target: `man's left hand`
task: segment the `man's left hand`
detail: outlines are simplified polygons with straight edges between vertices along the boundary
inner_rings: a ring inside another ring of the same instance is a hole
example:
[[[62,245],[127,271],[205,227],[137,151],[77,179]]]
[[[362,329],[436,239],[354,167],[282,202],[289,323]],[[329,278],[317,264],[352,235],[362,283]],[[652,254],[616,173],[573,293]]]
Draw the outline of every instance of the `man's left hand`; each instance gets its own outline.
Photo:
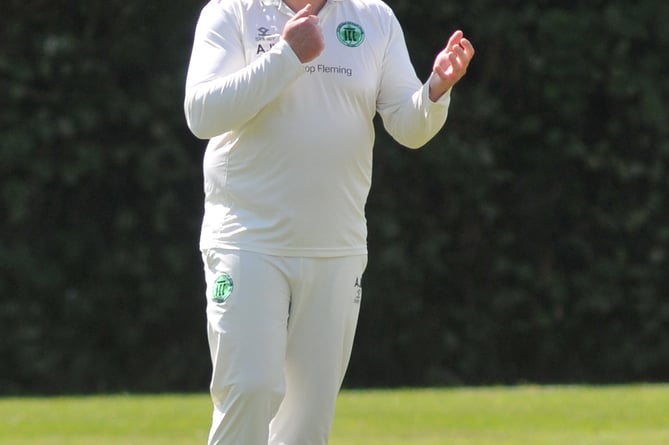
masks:
[[[463,32],[457,29],[449,39],[445,48],[436,56],[433,67],[433,75],[430,82],[430,99],[434,101],[438,100],[442,95],[456,84],[465,74],[475,51],[470,41],[463,37]]]

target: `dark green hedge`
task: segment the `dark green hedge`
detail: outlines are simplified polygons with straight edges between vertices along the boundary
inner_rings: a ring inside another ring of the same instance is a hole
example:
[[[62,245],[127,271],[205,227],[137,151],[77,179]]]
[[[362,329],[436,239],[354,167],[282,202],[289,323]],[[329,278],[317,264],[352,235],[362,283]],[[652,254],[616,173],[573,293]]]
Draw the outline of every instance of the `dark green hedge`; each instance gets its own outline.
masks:
[[[669,125],[669,34],[665,29],[669,7],[656,2],[602,1],[556,7],[547,2],[514,2],[502,5],[476,0],[466,4],[389,0],[403,23],[419,76],[426,77],[434,55],[452,31],[460,26],[474,41],[478,51],[467,78],[454,90],[450,118],[444,131],[421,151],[409,151],[392,142],[379,126],[373,187],[368,206],[370,255],[358,335],[346,384],[353,386],[664,380],[669,379]],[[195,390],[206,388],[210,366],[205,342],[201,269],[197,245],[201,204],[201,158],[203,147],[185,128],[182,110],[183,86],[194,24],[202,2],[52,2],[8,0],[0,20],[0,266],[0,393]]]

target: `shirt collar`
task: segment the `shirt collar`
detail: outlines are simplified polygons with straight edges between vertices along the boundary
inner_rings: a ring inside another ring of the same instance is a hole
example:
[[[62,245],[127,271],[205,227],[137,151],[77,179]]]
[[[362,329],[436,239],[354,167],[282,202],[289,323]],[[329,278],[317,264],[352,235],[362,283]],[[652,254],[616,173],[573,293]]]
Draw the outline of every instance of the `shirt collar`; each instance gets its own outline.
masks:
[[[282,2],[282,0],[261,0],[261,3],[266,6],[279,6]],[[345,0],[328,0],[326,1],[340,2]]]

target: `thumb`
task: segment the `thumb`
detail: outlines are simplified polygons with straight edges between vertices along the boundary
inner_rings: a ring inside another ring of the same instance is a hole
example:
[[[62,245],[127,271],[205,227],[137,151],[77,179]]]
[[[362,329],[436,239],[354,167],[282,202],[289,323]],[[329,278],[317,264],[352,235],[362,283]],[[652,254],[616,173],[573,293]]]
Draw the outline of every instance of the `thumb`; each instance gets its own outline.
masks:
[[[307,3],[305,7],[295,13],[293,20],[300,19],[298,18],[306,17],[310,16],[312,11],[312,7],[311,3]]]

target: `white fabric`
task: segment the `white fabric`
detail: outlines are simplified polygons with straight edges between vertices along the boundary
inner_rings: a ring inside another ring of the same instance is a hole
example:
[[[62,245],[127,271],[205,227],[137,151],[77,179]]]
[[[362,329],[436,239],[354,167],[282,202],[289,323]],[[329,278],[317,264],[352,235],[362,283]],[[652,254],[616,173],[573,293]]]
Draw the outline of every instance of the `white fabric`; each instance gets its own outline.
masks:
[[[329,0],[318,14],[325,38],[325,51],[312,62],[302,65],[280,34],[292,11],[279,0],[213,0],[204,7],[197,26],[187,80],[185,106],[187,122],[194,134],[209,141],[204,158],[205,211],[200,242],[202,249],[215,247],[253,251],[275,255],[323,257],[365,254],[367,233],[364,209],[371,183],[374,136],[373,117],[378,111],[388,132],[400,143],[413,148],[424,145],[444,124],[450,100],[450,91],[436,103],[429,101],[427,84],[421,85],[411,64],[400,26],[390,8],[379,0]],[[337,39],[337,27],[346,22],[358,23],[364,32],[364,39],[358,47],[346,46]]]
[[[327,258],[275,257],[251,252],[213,249],[203,252],[208,301],[207,310],[209,342],[214,370],[211,385],[214,412],[208,445],[295,445],[300,444],[325,445],[331,428],[337,395],[349,361],[362,294],[361,280],[367,261],[366,256]],[[216,279],[225,274],[230,280],[232,289],[225,301],[217,303],[213,299]]]

